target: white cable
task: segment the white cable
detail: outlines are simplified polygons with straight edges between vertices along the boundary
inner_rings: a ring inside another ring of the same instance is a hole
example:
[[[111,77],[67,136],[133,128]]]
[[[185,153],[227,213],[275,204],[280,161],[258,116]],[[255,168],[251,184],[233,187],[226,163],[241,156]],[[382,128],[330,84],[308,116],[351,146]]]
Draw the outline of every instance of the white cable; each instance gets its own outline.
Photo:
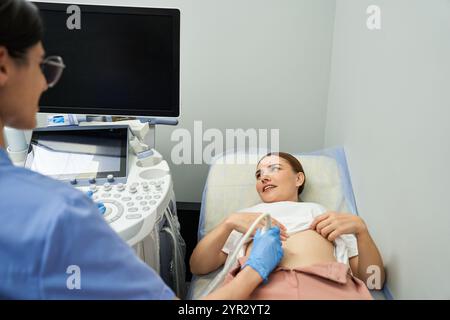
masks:
[[[172,237],[174,249],[173,250],[174,255],[173,256],[173,260],[175,272],[174,280],[177,293],[178,297],[180,294],[180,285],[178,277],[179,277],[178,262],[178,244],[172,231],[173,229],[174,231],[174,227],[172,223],[171,218],[169,214],[171,213],[169,208],[168,206],[164,212],[164,214],[169,225],[169,228],[165,228],[162,230],[164,230]]]
[[[183,255],[175,235],[175,233],[178,229],[179,225],[175,226],[175,221],[171,220],[175,217],[169,204],[164,213],[168,222],[170,228],[172,232],[170,233],[174,241],[174,253],[175,275],[175,279],[177,290],[177,295],[182,298],[184,295],[184,286],[183,284],[185,279],[184,278],[185,274],[180,272],[180,268],[184,268],[181,266],[184,264]]]
[[[204,297],[210,293],[221,283],[222,283],[225,277],[228,273],[231,268],[234,264],[241,249],[244,245],[253,232],[256,227],[262,219],[266,218],[266,224],[262,231],[263,233],[271,228],[271,217],[269,213],[264,213],[259,216],[253,223],[238,244],[236,248],[230,258],[226,262],[221,272],[210,282],[208,286],[200,297]]]
[[[161,230],[163,231],[170,235],[174,248],[174,254],[173,258],[174,270],[175,275],[174,276],[175,287],[177,296],[181,296],[181,285],[179,282],[179,275],[177,253],[177,241],[174,234],[173,233],[169,227],[165,227]]]

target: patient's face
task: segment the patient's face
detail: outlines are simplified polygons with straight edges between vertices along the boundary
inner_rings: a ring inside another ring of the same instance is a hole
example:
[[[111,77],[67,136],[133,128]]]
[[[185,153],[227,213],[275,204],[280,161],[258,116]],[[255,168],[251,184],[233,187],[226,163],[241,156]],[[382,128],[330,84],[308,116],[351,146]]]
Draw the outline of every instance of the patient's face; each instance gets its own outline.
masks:
[[[256,180],[256,188],[259,195],[263,202],[292,201],[298,201],[298,195],[297,193],[298,187],[302,185],[304,181],[304,177],[303,173],[295,173],[288,161],[276,155],[272,155],[264,158],[259,163],[255,174]]]

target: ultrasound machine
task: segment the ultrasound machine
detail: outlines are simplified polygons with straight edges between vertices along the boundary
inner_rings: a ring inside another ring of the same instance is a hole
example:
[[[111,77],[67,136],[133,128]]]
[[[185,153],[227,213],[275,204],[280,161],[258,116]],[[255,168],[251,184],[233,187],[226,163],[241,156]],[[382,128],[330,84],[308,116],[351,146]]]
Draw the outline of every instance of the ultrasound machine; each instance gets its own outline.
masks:
[[[161,275],[165,281],[180,298],[185,295],[185,244],[180,233],[172,176],[168,163],[155,148],[155,125],[176,125],[180,110],[179,84],[180,52],[180,13],[178,9],[164,9],[129,7],[79,5],[81,22],[80,29],[68,28],[67,4],[61,4],[37,2],[43,18],[46,30],[43,42],[47,55],[57,55],[63,57],[66,68],[58,85],[44,93],[40,102],[40,111],[47,120],[46,126],[40,126],[31,133],[25,163],[28,168],[64,182],[87,194],[104,209],[100,213],[112,229],[133,248],[138,256]]]

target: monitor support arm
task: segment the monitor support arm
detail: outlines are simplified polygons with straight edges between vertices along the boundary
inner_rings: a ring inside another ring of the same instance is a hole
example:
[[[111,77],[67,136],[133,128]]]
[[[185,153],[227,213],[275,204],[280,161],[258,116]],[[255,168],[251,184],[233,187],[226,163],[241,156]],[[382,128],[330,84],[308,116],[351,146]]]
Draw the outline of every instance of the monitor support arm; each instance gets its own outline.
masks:
[[[168,118],[137,117],[93,116],[86,115],[88,116],[77,116],[78,124],[81,125],[87,125],[96,123],[99,124],[122,124],[127,123],[134,134],[138,139],[136,146],[137,150],[149,148],[150,149],[155,148],[155,145],[156,125],[178,125],[178,119]]]
[[[174,126],[178,124],[178,119],[164,118],[150,118],[143,117],[139,118],[136,118],[142,123],[147,123],[148,132],[141,136],[143,142],[149,146],[151,148],[155,148],[155,139],[156,133],[155,126],[158,125],[170,125]]]

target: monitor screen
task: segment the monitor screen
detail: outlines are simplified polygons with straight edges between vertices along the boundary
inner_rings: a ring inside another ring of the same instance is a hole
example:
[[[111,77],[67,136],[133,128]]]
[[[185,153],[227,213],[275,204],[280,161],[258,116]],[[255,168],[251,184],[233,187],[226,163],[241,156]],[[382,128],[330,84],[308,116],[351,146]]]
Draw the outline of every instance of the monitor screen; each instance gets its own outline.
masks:
[[[178,9],[164,9],[79,5],[80,29],[68,29],[67,22],[74,12],[67,13],[68,4],[54,4],[35,2],[41,12],[45,29],[43,43],[47,56],[56,55],[62,57],[66,67],[58,84],[43,94],[40,103],[40,111],[50,113],[64,113],[106,115],[156,116],[179,117],[179,59],[180,15]]]
[[[85,127],[57,127],[37,129],[33,131],[25,167],[32,170],[59,180],[88,180],[93,178],[98,179],[107,178],[111,173],[115,178],[127,177],[127,160],[128,126],[109,127],[103,126],[96,127],[90,126]]]

